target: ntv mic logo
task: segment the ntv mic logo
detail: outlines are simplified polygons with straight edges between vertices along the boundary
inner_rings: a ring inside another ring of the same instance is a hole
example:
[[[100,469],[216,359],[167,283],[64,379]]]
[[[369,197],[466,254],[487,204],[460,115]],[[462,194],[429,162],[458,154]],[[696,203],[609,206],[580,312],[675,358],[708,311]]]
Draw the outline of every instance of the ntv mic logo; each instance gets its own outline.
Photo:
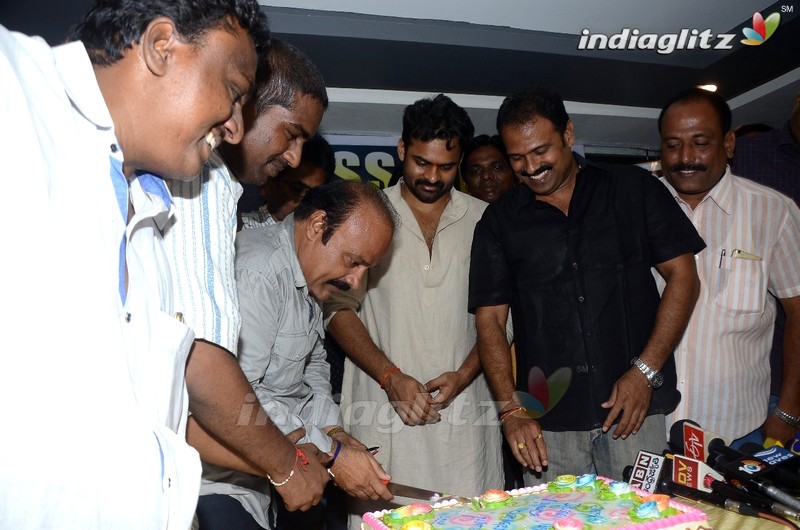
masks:
[[[732,41],[736,38],[735,34],[723,33],[715,34],[709,29],[704,30],[683,28],[677,33],[641,33],[639,29],[626,28],[619,32],[610,36],[602,33],[593,33],[587,28],[582,30],[577,50],[654,50],[663,55],[671,54],[676,50],[689,50],[702,49],[729,50],[733,48]],[[774,12],[765,19],[757,12],[752,16],[753,28],[743,27],[743,33],[746,38],[740,41],[746,45],[760,45],[770,38],[777,28],[780,21],[780,13]]]

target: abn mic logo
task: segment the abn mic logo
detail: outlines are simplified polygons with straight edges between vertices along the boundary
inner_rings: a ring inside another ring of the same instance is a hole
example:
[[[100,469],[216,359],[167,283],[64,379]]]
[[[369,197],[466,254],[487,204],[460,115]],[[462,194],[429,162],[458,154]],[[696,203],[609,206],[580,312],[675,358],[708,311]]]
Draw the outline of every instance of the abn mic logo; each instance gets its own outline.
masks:
[[[753,16],[752,22],[753,28],[744,27],[742,31],[746,38],[741,40],[743,44],[751,46],[757,46],[762,44],[771,37],[777,28],[780,22],[780,14],[777,12],[772,13],[765,20],[760,13],[756,12]]]
[[[564,395],[571,381],[572,370],[567,367],[559,368],[547,378],[539,367],[534,367],[529,371],[528,380],[528,387],[529,393],[521,392],[516,392],[519,402],[526,410],[526,414],[533,419],[539,418],[554,408]]]

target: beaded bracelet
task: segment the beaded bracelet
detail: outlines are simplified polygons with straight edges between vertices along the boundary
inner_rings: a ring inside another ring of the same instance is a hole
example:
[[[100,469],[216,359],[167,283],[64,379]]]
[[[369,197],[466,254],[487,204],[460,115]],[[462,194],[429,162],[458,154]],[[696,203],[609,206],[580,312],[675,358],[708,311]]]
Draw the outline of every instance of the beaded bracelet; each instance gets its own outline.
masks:
[[[294,463],[292,468],[288,476],[284,481],[278,482],[274,481],[268,473],[267,477],[269,481],[273,486],[278,487],[285,485],[293,476],[295,472],[297,465],[298,460],[302,461],[301,462],[301,468],[305,468],[309,463],[308,459],[300,448],[296,448],[296,455]]]
[[[499,415],[499,422],[503,423],[510,417],[516,413],[520,411],[526,412],[528,410],[522,406],[517,406],[502,412]]]
[[[393,367],[386,371],[383,375],[380,381],[380,388],[382,388],[383,389],[387,379],[390,374],[396,371],[400,371],[400,367],[394,366]]]

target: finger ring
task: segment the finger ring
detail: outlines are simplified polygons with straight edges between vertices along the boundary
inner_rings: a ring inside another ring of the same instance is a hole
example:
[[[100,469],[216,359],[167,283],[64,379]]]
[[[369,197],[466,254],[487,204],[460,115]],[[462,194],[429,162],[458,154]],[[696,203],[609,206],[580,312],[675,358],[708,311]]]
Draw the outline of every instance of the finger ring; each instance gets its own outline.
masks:
[[[521,450],[525,448],[525,443],[521,441],[517,443],[517,448]]]
[[[534,438],[537,439],[542,439],[543,437],[544,436],[540,433]]]

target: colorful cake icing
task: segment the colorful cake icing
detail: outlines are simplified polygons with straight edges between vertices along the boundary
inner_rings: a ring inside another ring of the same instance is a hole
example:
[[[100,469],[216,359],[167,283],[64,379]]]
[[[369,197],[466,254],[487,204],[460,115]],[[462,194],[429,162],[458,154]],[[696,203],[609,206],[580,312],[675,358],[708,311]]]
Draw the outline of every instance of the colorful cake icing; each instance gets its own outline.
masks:
[[[417,504],[363,514],[362,530],[459,530],[463,529],[548,530],[598,530],[610,528],[623,528],[635,530],[710,530],[706,515],[699,510],[677,502],[665,495],[654,495],[632,488],[629,484],[591,475],[562,475],[550,483],[507,492],[491,490],[467,503],[449,499],[431,505]]]

